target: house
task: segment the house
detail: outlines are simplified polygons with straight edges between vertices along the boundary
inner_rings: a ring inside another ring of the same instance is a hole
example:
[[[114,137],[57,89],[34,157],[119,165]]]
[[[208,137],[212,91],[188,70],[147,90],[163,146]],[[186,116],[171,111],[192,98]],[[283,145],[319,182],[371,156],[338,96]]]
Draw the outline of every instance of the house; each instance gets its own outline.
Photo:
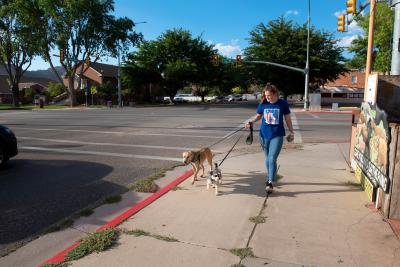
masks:
[[[321,93],[321,105],[330,105],[333,103],[337,103],[342,106],[360,105],[363,101],[364,97],[365,73],[357,70],[353,70],[340,76],[335,81],[329,82],[319,88],[314,92]]]
[[[74,82],[75,82],[74,86],[77,87],[78,85],[78,79],[83,66],[83,73],[81,85],[81,89],[84,89],[85,87],[89,88],[92,86],[98,86],[103,84],[109,81],[117,88],[118,82],[118,66],[100,63],[90,63],[89,67],[83,62],[79,63],[76,68],[76,76]],[[64,77],[63,81],[65,86],[68,86],[68,77]]]

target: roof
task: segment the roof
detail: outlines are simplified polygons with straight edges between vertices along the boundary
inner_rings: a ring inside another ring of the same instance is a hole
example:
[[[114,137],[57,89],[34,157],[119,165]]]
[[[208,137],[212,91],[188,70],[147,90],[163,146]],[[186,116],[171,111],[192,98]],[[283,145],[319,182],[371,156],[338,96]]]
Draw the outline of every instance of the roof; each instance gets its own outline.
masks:
[[[33,82],[27,82],[25,83],[19,83],[19,88],[20,90],[24,88],[30,88],[35,85],[39,85],[41,87],[45,88],[47,87],[39,83]]]
[[[324,86],[326,87],[321,87],[316,90],[320,92],[323,93],[364,93],[364,88],[345,87],[343,86]]]
[[[106,77],[112,77],[117,78],[118,76],[118,66],[107,64],[101,63],[97,63],[97,62],[95,63],[90,63],[90,68],[94,70],[98,73],[99,73],[99,76]],[[80,64],[76,67],[79,68]]]
[[[38,84],[43,87],[47,88],[50,82],[56,83],[56,82],[50,79],[45,78],[31,77],[27,77],[23,76],[19,85],[19,89],[23,83],[25,86],[21,88],[28,87],[32,86],[30,85]],[[7,80],[9,76],[1,75],[0,76],[0,93],[3,94],[11,93],[10,86]]]

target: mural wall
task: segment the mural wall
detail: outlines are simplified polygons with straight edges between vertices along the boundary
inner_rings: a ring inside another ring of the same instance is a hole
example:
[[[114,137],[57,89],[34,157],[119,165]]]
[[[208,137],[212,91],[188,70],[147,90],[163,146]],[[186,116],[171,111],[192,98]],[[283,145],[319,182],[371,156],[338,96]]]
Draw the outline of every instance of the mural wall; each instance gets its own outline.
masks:
[[[366,102],[364,102],[361,107],[361,111],[356,129],[355,140],[354,159],[352,163],[353,169],[361,169],[361,170],[369,180],[374,187],[381,187],[386,193],[389,188],[388,171],[388,146],[390,138],[389,133],[387,117],[386,113],[378,108],[377,106]]]

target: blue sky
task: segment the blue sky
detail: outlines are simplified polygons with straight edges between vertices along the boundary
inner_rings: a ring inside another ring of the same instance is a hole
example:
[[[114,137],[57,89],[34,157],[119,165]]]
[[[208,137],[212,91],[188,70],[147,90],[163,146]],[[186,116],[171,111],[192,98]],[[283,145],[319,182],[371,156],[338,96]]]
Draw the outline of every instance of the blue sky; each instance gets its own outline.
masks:
[[[127,17],[136,22],[144,22],[136,24],[136,31],[141,32],[146,40],[151,40],[155,39],[168,29],[181,28],[191,31],[193,36],[201,35],[203,39],[214,44],[221,54],[232,58],[248,45],[249,32],[257,25],[262,22],[266,24],[282,15],[299,24],[307,23],[308,0],[203,0],[199,1],[189,0],[115,0],[115,17]],[[335,33],[336,37],[341,39],[341,45],[347,46],[356,35],[363,33],[355,23],[351,24],[347,33],[340,33],[336,32],[337,16],[345,10],[345,0],[311,0],[311,24],[318,29]],[[29,70],[48,69],[48,64],[39,59],[34,62]],[[117,60],[112,58],[105,59],[101,62],[112,64],[117,64]]]

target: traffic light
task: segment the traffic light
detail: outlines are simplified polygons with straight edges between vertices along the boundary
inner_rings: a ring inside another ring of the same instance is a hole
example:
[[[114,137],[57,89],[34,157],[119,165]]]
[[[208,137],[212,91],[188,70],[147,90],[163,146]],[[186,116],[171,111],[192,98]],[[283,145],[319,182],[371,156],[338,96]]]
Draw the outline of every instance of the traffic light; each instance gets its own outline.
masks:
[[[338,15],[338,21],[337,26],[338,24],[337,30],[340,32],[344,32],[345,22],[345,17],[344,15],[340,15],[339,17]]]
[[[241,60],[241,55],[236,55],[236,66],[241,66],[242,62],[241,63],[242,58]]]
[[[60,63],[63,63],[64,59],[65,61],[64,49],[60,49],[60,50],[59,53],[60,51],[59,57],[60,55]]]
[[[213,66],[218,66],[219,64],[219,55],[216,54],[212,56],[212,60]]]
[[[90,55],[88,54],[85,60],[86,65],[89,66],[90,64]]]
[[[347,14],[356,14],[356,0],[348,0],[347,3]]]

